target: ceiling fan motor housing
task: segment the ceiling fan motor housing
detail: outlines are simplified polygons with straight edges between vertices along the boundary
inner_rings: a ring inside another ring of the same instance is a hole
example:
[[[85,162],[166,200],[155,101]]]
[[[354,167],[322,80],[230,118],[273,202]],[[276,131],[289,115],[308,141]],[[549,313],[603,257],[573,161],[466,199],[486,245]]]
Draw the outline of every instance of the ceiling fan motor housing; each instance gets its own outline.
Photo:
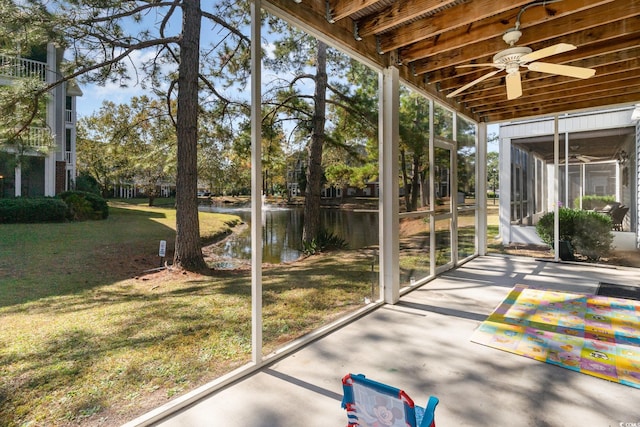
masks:
[[[508,67],[510,64],[514,64],[518,66],[521,64],[520,59],[523,56],[532,52],[532,49],[528,47],[511,47],[497,53],[493,58],[493,62],[496,64],[503,64]]]

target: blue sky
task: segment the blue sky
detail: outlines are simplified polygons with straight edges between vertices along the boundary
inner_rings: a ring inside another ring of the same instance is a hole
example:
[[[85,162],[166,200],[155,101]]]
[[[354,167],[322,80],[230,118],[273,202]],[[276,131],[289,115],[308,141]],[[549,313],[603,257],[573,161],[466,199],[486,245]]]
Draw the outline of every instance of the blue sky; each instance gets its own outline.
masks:
[[[98,111],[104,101],[111,101],[117,104],[129,102],[132,97],[147,94],[151,92],[142,88],[141,84],[132,80],[128,87],[121,87],[116,83],[109,83],[103,86],[93,84],[87,85],[82,85],[83,96],[77,99],[77,109],[78,117],[86,117]],[[132,59],[135,63],[140,63],[153,52],[139,52],[133,52]]]

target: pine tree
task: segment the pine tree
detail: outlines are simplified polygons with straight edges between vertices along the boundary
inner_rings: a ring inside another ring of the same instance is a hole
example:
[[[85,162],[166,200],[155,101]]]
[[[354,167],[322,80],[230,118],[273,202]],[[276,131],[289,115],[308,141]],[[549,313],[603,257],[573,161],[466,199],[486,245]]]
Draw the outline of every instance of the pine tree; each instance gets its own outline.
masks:
[[[246,24],[246,14],[242,13],[243,3],[231,2],[206,3],[208,10],[203,10],[199,0],[175,0],[160,2],[114,0],[33,0],[26,2],[9,0],[2,3],[0,13],[0,50],[15,53],[52,41],[72,55],[66,64],[65,75],[50,86],[37,85],[32,90],[21,93],[23,106],[35,105],[55,86],[72,79],[97,83],[115,82],[124,85],[134,81],[150,91],[163,96],[176,128],[177,138],[177,228],[174,266],[191,270],[201,270],[206,267],[200,246],[197,201],[197,159],[199,99],[200,88],[206,88],[220,103],[232,104],[216,86],[214,79],[224,80],[227,70],[231,69],[236,80],[242,73],[242,64],[246,62],[249,40],[237,28]],[[213,47],[207,47],[205,55],[200,52],[201,25],[204,19],[224,32]],[[140,51],[153,52],[149,59],[136,68],[131,56]],[[17,128],[29,126],[30,114],[23,112],[24,122]],[[177,112],[172,110],[171,98],[177,99]],[[37,108],[33,108],[31,117],[36,117]],[[0,108],[7,104],[7,99],[2,99]],[[178,31],[172,34],[170,30],[178,27]]]

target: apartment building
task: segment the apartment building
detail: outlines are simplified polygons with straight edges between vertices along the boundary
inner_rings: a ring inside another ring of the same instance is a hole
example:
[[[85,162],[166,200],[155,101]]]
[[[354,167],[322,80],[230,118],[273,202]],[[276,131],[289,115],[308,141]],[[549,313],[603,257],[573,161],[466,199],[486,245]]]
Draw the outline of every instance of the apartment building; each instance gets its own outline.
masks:
[[[51,90],[40,119],[33,122],[29,129],[21,134],[19,145],[7,139],[0,140],[0,197],[13,197],[54,196],[61,192],[72,188],[76,174],[76,98],[82,95],[82,90],[73,82],[65,82]],[[0,55],[0,85],[11,85],[22,79],[36,76],[51,84],[61,79],[60,66],[63,60],[63,50],[50,42],[41,53],[29,58]]]

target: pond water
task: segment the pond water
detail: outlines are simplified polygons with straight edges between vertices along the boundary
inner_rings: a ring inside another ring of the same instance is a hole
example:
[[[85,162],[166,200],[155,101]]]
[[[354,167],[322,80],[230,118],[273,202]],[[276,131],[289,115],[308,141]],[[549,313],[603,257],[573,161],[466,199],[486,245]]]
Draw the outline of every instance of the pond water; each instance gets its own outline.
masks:
[[[266,205],[263,209],[263,262],[276,264],[296,260],[302,255],[303,208],[285,208]],[[354,211],[335,209],[321,209],[321,224],[325,229],[346,241],[349,249],[357,249],[378,244],[378,213],[373,211]],[[251,256],[251,237],[250,226],[246,226],[242,231],[233,234],[213,249],[215,254],[224,259],[250,260]],[[236,215],[249,225],[251,221],[251,214],[250,207],[229,207],[213,206],[200,206],[201,211],[225,213]]]

